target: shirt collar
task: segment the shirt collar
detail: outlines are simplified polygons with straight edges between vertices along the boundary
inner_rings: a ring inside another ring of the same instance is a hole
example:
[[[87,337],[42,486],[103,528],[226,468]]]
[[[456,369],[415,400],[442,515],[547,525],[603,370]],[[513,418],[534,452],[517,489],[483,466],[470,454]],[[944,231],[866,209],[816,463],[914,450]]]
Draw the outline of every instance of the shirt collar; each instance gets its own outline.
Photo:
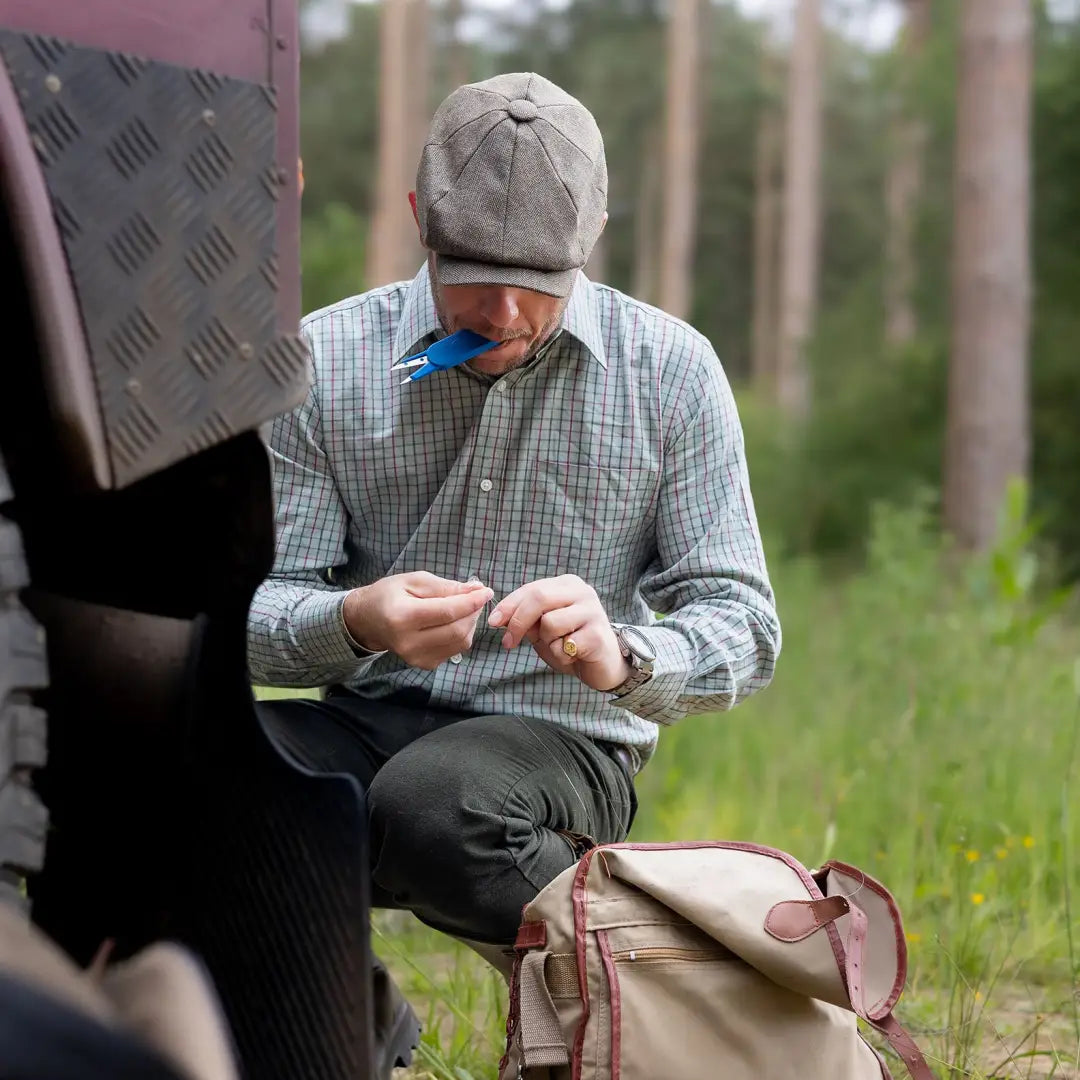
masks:
[[[440,323],[432,295],[428,266],[425,262],[408,287],[402,308],[393,345],[392,365],[418,350],[429,336],[441,337],[444,332]],[[561,330],[580,341],[601,367],[606,368],[606,354],[597,310],[598,298],[596,289],[583,272],[579,272],[563,317]]]

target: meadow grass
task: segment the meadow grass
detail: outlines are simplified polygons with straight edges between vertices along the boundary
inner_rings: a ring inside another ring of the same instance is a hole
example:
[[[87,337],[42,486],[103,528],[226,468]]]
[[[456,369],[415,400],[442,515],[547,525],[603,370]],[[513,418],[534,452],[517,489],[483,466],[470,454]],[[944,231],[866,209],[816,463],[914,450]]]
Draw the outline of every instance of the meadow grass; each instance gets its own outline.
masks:
[[[813,562],[771,562],[785,638],[772,686],[728,714],[692,717],[662,732],[657,753],[637,780],[641,806],[631,840],[744,839],[785,849],[812,868],[832,856],[862,867],[894,892],[905,921],[910,963],[908,986],[898,1011],[942,1077],[1080,1077],[1077,828],[1077,738],[1080,727],[1080,634],[1067,612],[1047,609],[1037,591],[1026,534],[1015,529],[991,557],[961,572],[943,567],[943,549],[920,512],[880,512],[866,568],[839,580]],[[493,1078],[500,1053],[505,992],[499,979],[472,953],[396,911],[374,914],[374,943],[425,1021],[424,1043],[410,1076],[450,1080]]]

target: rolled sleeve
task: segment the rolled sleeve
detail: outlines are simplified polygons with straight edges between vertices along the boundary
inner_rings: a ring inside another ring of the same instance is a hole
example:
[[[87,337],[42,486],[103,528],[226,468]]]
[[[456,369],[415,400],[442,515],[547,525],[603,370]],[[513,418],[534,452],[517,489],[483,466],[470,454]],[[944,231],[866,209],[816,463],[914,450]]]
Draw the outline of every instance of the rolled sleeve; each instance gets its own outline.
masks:
[[[656,660],[653,678],[612,703],[658,724],[670,724],[690,713],[727,710],[770,683],[780,649],[781,633],[750,490],[742,430],[731,390],[713,350],[699,338],[697,377],[685,397],[684,420],[677,425],[667,451],[658,509],[656,559],[641,582],[641,594],[652,610],[665,616],[659,624],[640,628],[655,646]]]
[[[655,656],[652,678],[621,696],[612,700],[612,704],[627,711],[663,724],[679,719],[683,713],[679,706],[688,680],[694,669],[694,652],[686,638],[680,633],[660,627],[637,627],[648,639],[654,650]]]
[[[255,592],[248,616],[248,657],[250,678],[264,686],[313,687],[354,678],[383,653],[371,654],[351,640],[342,615],[346,591],[329,583],[325,572],[345,560],[345,542],[349,519],[324,448],[317,382],[313,376],[307,399],[295,412],[279,417],[270,428],[269,445],[275,503],[276,556],[273,571]]]

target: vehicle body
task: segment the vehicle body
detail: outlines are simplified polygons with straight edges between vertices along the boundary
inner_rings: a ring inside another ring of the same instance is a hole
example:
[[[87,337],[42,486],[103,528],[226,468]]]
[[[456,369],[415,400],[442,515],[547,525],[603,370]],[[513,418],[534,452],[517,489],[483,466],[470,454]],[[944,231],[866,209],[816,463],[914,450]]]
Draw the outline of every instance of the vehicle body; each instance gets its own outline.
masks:
[[[298,23],[296,0],[84,0],[79,4],[0,0],[0,250],[11,287],[0,383],[0,851],[0,892],[31,912],[36,931],[84,968],[106,943],[119,962],[164,939],[180,942],[204,963],[222,1000],[243,1074],[256,1078],[372,1076],[384,1072],[373,1026],[364,795],[350,778],[304,774],[282,758],[258,725],[246,676],[245,620],[252,594],[273,563],[273,506],[261,425],[302,399],[310,371],[299,324]]]

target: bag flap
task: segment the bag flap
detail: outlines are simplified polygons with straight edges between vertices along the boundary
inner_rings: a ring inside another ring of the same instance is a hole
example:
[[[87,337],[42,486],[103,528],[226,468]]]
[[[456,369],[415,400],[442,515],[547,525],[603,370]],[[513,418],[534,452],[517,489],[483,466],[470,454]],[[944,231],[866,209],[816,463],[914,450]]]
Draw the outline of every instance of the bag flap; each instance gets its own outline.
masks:
[[[884,886],[857,868],[837,861],[830,861],[822,867],[819,876],[824,876],[824,891],[830,896],[842,896],[865,912],[867,919],[866,941],[863,947],[864,966],[862,979],[866,1014],[874,1021],[885,1017],[892,1011],[900,997],[906,981],[907,967],[906,939],[899,911],[892,896]],[[842,940],[846,941],[850,928],[850,916],[844,914],[836,923]]]
[[[773,906],[791,900],[821,899],[822,895],[810,873],[793,857],[770,847],[730,842],[703,842],[679,844],[617,844],[596,848],[586,854],[576,870],[575,908],[582,909],[625,891],[628,884],[659,900],[670,910],[688,920],[773,981],[793,991],[844,1007],[851,1008],[843,974],[843,953],[836,927],[830,923],[799,940],[781,940],[767,933],[764,925]],[[587,911],[577,911],[580,926],[585,927]]]

